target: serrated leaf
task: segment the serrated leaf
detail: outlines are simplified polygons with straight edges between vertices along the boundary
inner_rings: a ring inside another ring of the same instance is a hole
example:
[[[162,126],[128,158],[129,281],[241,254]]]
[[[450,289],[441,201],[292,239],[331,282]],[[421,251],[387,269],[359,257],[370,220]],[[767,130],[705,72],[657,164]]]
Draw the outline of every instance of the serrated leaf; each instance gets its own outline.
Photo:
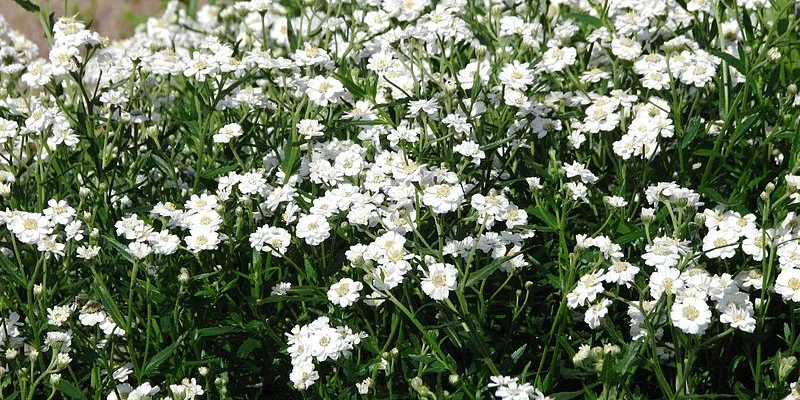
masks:
[[[61,380],[58,385],[58,390],[67,397],[72,399],[76,399],[87,400],[86,396],[76,387],[70,382],[66,380]]]
[[[93,286],[100,298],[100,300],[106,310],[111,316],[117,324],[127,324],[126,318],[122,314],[107,288],[107,287],[103,278],[95,269],[92,269],[92,273],[95,281]],[[130,330],[129,326],[123,328],[126,332]]]
[[[248,338],[240,347],[237,352],[237,357],[242,358],[248,358],[254,349],[261,348],[261,342],[258,340],[252,338]]]
[[[183,341],[187,333],[183,333],[180,337],[167,347],[163,349],[154,355],[150,360],[145,367],[142,372],[143,376],[146,376],[155,371],[156,368],[169,358],[176,349]]]
[[[571,12],[567,12],[563,15],[568,18],[572,18],[592,26],[596,28],[599,28],[603,26],[602,20],[584,13]]]
[[[174,170],[171,163],[169,163],[165,160],[156,154],[150,153],[149,155],[151,159],[155,162],[156,166],[169,177],[169,179],[173,181],[177,181]]]
[[[12,278],[13,282],[21,287],[26,287],[27,285],[21,274],[20,275],[19,267],[8,258],[4,253],[0,253],[0,269],[3,273],[5,275]]]
[[[27,11],[32,12],[39,12],[40,8],[35,4],[30,1],[26,0],[13,0],[20,6]]]
[[[135,261],[129,252],[128,247],[124,245],[115,239],[107,235],[102,235],[103,238],[107,243],[109,245],[115,249],[119,252],[121,256],[131,263]]]
[[[219,326],[217,327],[211,327],[198,329],[197,333],[199,337],[210,337],[223,335],[228,333],[237,332],[238,328],[231,326]]]

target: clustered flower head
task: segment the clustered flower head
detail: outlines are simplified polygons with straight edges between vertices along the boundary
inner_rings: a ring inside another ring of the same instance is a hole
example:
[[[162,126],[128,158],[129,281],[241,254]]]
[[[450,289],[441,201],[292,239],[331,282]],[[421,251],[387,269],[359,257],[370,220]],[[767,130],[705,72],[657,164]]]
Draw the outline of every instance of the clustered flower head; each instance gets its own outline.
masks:
[[[396,0],[287,4],[265,0],[202,5],[193,16],[176,1],[167,2],[163,15],[149,19],[129,38],[111,43],[72,15],[45,21],[53,43],[46,55],[0,18],[0,196],[6,209],[0,212],[0,253],[19,270],[27,306],[0,317],[0,346],[8,361],[54,353],[50,382],[55,389],[80,345],[108,355],[103,371],[107,400],[186,399],[226,392],[227,374],[205,389],[194,378],[175,376],[175,383],[145,379],[135,343],[144,342],[147,354],[173,337],[155,329],[203,329],[208,315],[225,314],[224,327],[257,335],[242,317],[292,330],[277,346],[288,351],[293,388],[307,391],[333,363],[348,360],[367,334],[350,330],[359,317],[385,312],[440,328],[419,331],[420,357],[432,357],[457,378],[462,368],[436,348],[487,342],[489,323],[457,321],[479,300],[481,318],[506,318],[504,304],[516,310],[507,329],[513,338],[519,317],[534,319],[529,298],[566,310],[556,321],[604,340],[607,330],[620,328],[631,345],[653,339],[659,357],[669,358],[682,335],[695,339],[730,329],[749,338],[766,314],[757,312],[770,295],[793,307],[800,301],[800,217],[780,203],[800,203],[800,176],[783,140],[794,130],[800,95],[775,83],[791,75],[792,50],[774,38],[772,3],[765,0],[738,0],[728,5],[705,0],[607,1],[603,6],[580,0],[560,0],[539,9],[526,2]],[[502,376],[495,371],[488,386],[501,399],[547,399],[523,377]],[[598,372],[622,351],[616,344],[583,345],[572,360],[576,368]],[[759,177],[719,165],[740,155],[741,146],[757,154],[749,164],[776,163]],[[381,380],[361,369],[355,382],[358,394],[383,391]],[[389,352],[374,355],[370,365],[389,374],[397,359]],[[411,387],[423,398],[433,394],[420,370]],[[740,197],[763,180],[771,185],[758,200]],[[152,306],[162,301],[175,305],[172,317],[153,315]],[[717,173],[740,178],[739,188],[717,187]],[[756,106],[730,101],[753,91],[760,97]],[[222,311],[225,300],[242,308],[235,316]],[[446,340],[454,326],[466,328],[458,340]],[[190,301],[215,310],[209,314],[184,306]],[[763,105],[774,106],[788,116],[779,121]],[[404,327],[392,340],[413,342]],[[766,65],[775,72],[763,82],[757,76]],[[201,348],[201,358],[222,358]],[[800,397],[795,383],[788,398]]]
[[[309,324],[301,326],[297,325],[290,331],[286,333],[289,347],[288,351],[292,361],[292,370],[289,376],[296,389],[305,390],[320,378],[314,362],[320,363],[329,359],[336,360],[340,357],[348,358],[355,347],[367,336],[364,332],[355,333],[347,326],[332,327],[328,317],[320,317]]]

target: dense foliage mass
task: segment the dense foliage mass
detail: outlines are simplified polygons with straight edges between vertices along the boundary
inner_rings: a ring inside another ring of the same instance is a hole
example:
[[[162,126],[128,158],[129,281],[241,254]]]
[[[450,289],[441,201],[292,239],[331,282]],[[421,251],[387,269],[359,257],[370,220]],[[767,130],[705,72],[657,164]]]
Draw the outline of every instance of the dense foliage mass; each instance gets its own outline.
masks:
[[[38,15],[52,47],[44,51],[0,22],[0,399],[250,399],[265,398],[588,399],[729,398],[800,399],[795,353],[800,350],[797,311],[800,300],[800,126],[798,6],[790,0],[457,0],[249,1],[202,6],[171,1],[161,17],[148,19],[130,39],[113,43],[88,29],[81,16],[53,17],[46,2],[15,1]]]

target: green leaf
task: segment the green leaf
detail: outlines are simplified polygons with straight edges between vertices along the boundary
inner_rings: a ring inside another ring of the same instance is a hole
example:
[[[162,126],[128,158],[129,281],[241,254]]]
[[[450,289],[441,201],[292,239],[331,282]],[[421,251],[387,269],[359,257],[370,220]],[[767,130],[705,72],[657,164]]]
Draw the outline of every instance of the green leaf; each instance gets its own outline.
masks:
[[[173,181],[177,181],[174,170],[171,163],[169,163],[165,160],[156,154],[150,153],[149,156],[155,163],[158,168],[169,177],[169,179]]]
[[[584,395],[586,393],[583,391],[575,391],[571,392],[562,392],[553,394],[548,397],[552,398],[554,400],[569,400],[577,398],[580,396]]]
[[[76,399],[87,400],[86,396],[75,386],[70,382],[66,380],[62,380],[59,382],[58,389],[59,391],[69,398]]]
[[[11,277],[15,284],[19,285],[21,287],[28,287],[23,277],[20,273],[19,267],[14,263],[4,254],[0,252],[0,271],[3,271],[4,275]]]
[[[687,148],[691,143],[697,135],[700,130],[701,125],[701,121],[698,117],[690,127],[686,134],[683,137],[681,143],[681,148]]]
[[[93,267],[92,272],[95,281],[93,285],[106,311],[110,313],[112,317],[117,324],[126,324],[126,318],[123,316],[108,290],[103,278]],[[130,331],[130,326],[123,327],[126,332]]]
[[[223,335],[225,334],[239,331],[239,329],[233,326],[218,326],[216,327],[211,327],[198,329],[197,333],[199,337],[210,337]]]
[[[176,349],[183,341],[187,333],[183,333],[180,337],[167,347],[163,349],[153,356],[147,364],[143,370],[142,375],[146,376],[155,371],[156,368],[169,358]]]
[[[630,370],[630,369],[642,343],[641,341],[633,341],[628,346],[624,355],[615,363],[614,367],[614,371],[620,375],[623,375]]]
[[[39,12],[40,8],[35,4],[30,1],[26,0],[13,0],[20,6],[27,11],[32,12]]]
[[[603,26],[602,20],[584,13],[571,12],[567,12],[563,15],[568,18],[572,18],[584,23],[592,26],[596,28],[599,28]]]
[[[131,263],[134,263],[134,260],[128,250],[128,247],[119,242],[113,238],[107,235],[102,235],[103,239],[112,247],[118,251],[122,257]]]
[[[709,49],[710,53],[715,56],[720,58],[726,62],[731,66],[744,75],[748,74],[747,73],[745,65],[743,61],[726,52],[715,49],[711,48],[713,49]]]
[[[252,352],[254,350],[262,347],[260,341],[252,338],[248,338],[240,347],[237,353],[237,357],[242,358],[247,358]]]
[[[616,243],[621,245],[629,243],[634,241],[644,236],[645,235],[645,231],[644,227],[639,229],[635,230],[617,238]]]

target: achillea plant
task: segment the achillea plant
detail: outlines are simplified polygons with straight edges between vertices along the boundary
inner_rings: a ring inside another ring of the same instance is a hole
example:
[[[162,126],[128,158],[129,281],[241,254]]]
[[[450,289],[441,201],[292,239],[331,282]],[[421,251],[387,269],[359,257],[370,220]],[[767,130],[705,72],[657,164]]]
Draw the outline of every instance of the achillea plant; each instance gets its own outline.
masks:
[[[280,398],[573,399],[800,398],[796,355],[800,348],[797,313],[800,296],[800,94],[800,39],[796,3],[785,1],[467,1],[373,0],[310,2],[253,0],[201,6],[170,1],[161,17],[148,19],[129,39],[110,43],[77,16],[50,16],[49,2],[14,1],[39,16],[50,45],[46,56],[0,18],[0,267],[0,398],[94,400]]]

